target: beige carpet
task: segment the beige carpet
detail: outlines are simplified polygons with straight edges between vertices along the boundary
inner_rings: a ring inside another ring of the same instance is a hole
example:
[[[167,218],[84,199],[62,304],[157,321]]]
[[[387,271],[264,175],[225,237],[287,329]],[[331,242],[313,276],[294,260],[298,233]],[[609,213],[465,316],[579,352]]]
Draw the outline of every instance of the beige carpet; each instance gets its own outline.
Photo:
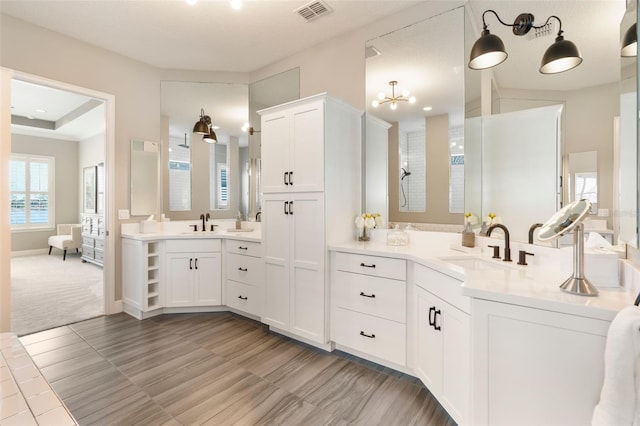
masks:
[[[62,252],[56,254],[55,250],[51,255],[42,255],[15,257],[11,259],[11,330],[20,336],[68,324],[102,315],[104,311],[103,292],[103,269],[90,263],[82,263],[79,254],[68,252],[66,261],[62,261]]]

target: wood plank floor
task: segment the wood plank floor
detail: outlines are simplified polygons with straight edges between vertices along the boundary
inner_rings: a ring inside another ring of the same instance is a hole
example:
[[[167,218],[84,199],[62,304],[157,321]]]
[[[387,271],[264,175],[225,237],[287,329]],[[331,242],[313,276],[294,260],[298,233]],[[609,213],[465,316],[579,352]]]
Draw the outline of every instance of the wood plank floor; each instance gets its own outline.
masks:
[[[141,321],[124,314],[101,317],[19,338],[45,377],[63,400],[80,425],[330,425],[456,425],[430,393],[414,378],[340,352],[328,353],[269,331],[265,325],[231,313],[165,315]]]

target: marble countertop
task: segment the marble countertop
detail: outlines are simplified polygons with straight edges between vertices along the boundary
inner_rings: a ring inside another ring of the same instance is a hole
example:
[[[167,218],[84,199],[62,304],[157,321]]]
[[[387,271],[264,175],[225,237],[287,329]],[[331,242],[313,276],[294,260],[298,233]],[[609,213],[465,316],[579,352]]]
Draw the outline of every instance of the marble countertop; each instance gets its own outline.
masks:
[[[606,320],[612,320],[616,313],[634,302],[636,293],[623,287],[611,288],[599,288],[599,295],[595,297],[580,296],[562,291],[559,286],[572,275],[572,252],[546,247],[526,245],[527,251],[536,252],[536,260],[526,260],[532,264],[525,266],[517,265],[517,253],[512,247],[512,255],[516,260],[509,262],[491,258],[488,250],[478,247],[469,249],[458,246],[460,234],[426,232],[412,232],[411,243],[406,246],[396,247],[386,245],[386,240],[380,239],[367,242],[350,241],[330,246],[330,250],[344,252],[406,259],[422,264],[461,281],[461,293],[469,297],[542,309]],[[550,259],[555,256],[560,258],[550,267]],[[503,247],[503,242],[496,239],[492,242]]]

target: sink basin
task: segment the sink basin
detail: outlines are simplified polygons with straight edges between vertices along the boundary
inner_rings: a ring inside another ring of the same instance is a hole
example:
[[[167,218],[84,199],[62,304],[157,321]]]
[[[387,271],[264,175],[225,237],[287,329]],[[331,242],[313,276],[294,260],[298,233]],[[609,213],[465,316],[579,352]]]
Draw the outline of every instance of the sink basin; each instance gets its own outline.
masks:
[[[440,260],[444,261],[463,268],[469,270],[512,269],[512,266],[508,265],[503,262],[499,260],[492,260],[475,257],[452,256],[450,257],[441,257]]]

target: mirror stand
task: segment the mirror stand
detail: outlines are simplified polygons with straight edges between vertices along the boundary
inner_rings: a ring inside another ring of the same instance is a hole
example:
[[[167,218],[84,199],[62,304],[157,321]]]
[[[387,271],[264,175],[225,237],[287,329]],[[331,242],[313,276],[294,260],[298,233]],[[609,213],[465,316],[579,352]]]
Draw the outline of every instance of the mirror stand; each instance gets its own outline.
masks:
[[[562,283],[559,287],[564,291],[578,295],[589,296],[598,296],[598,291],[589,281],[585,276],[584,271],[584,225],[581,223],[574,228],[573,262],[573,275]]]

